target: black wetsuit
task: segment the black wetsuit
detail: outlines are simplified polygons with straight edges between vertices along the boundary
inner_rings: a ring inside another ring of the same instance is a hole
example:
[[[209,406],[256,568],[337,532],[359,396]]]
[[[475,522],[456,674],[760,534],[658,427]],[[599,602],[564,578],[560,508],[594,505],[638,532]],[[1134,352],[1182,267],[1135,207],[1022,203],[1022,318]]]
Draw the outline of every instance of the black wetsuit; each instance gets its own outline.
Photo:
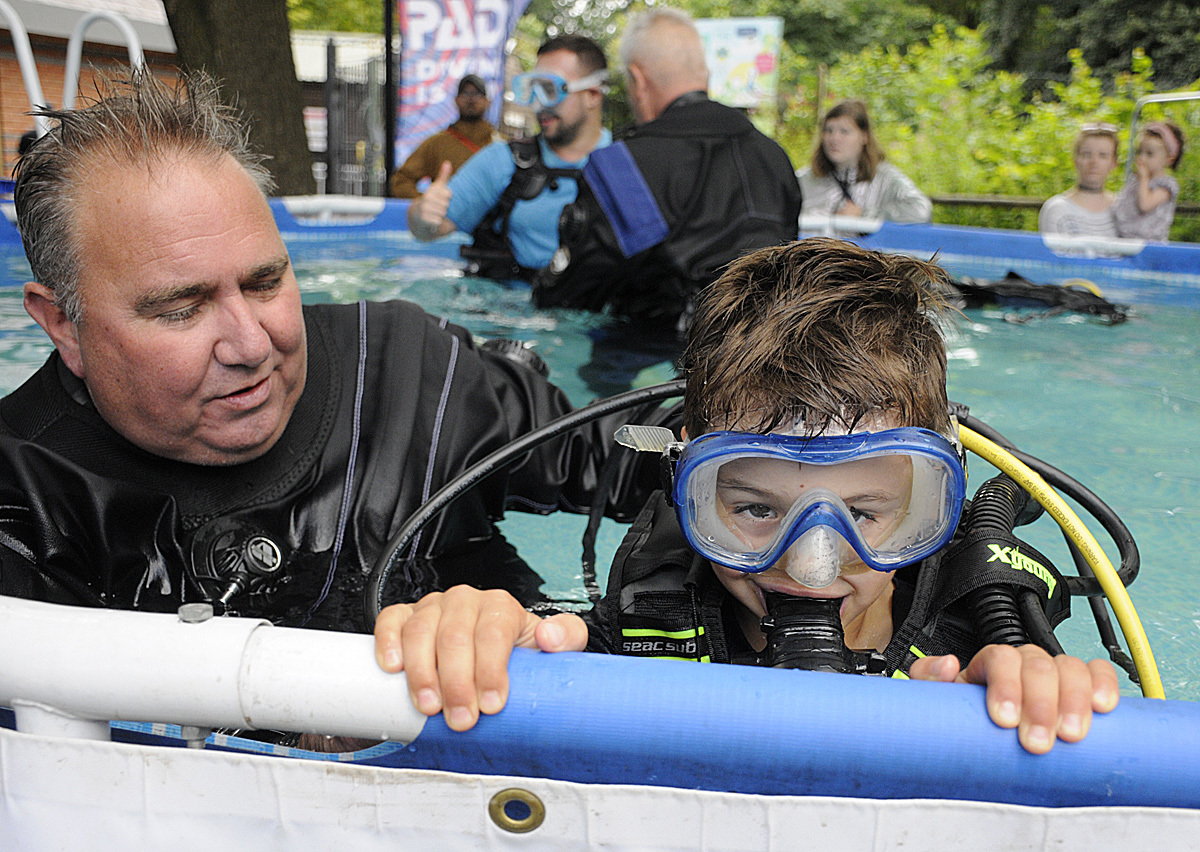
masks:
[[[615,556],[605,597],[584,617],[589,629],[588,650],[633,656],[677,658],[703,662],[754,663],[758,657],[735,619],[735,600],[717,578],[708,562],[690,548],[679,526],[675,512],[659,494],[650,501],[629,530]],[[885,653],[888,675],[902,678],[918,656],[956,654],[964,667],[984,643],[976,633],[963,599],[964,587],[944,556],[953,550],[953,545],[919,563],[895,572],[892,605],[894,633]],[[1070,613],[1061,609],[1062,591],[1055,595],[1055,624]]]
[[[618,316],[673,329],[695,291],[713,280],[725,264],[749,250],[796,240],[802,198],[790,159],[780,146],[757,130],[740,111],[710,100],[701,90],[677,98],[656,119],[636,127],[618,141],[627,149],[667,226],[660,242],[626,258],[591,185],[595,161],[609,150],[596,151],[585,170],[578,199],[564,209],[560,222],[560,251],[550,266],[535,276],[533,298],[538,306],[562,306],[599,310],[607,306]],[[617,195],[628,195],[628,185],[617,188]]]
[[[519,435],[571,409],[564,394],[527,366],[473,346],[465,330],[442,323],[408,302],[306,306],[308,366],[306,387],[278,444],[255,461],[227,467],[207,467],[171,461],[143,451],[122,438],[98,416],[82,383],[66,369],[56,353],[0,406],[0,592],[58,602],[151,610],[172,610],[181,602],[215,597],[225,581],[203,579],[238,547],[248,548],[255,571],[231,602],[232,610],[286,624],[345,630],[370,630],[362,606],[362,585],[388,539],[419,504],[462,470]],[[496,535],[492,522],[508,507],[541,512],[586,507],[610,442],[600,437],[609,424],[541,446],[509,474],[499,473],[458,500],[418,545],[423,558],[398,571],[393,593],[406,599],[459,582],[508,589],[527,604],[536,598],[539,579]]]

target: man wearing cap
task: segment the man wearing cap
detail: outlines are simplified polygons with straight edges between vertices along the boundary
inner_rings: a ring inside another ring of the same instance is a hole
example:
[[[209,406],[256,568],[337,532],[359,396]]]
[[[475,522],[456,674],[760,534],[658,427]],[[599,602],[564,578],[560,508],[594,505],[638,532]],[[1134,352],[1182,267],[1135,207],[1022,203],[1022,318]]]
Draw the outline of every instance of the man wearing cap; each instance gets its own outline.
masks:
[[[393,175],[390,182],[391,196],[398,198],[416,198],[421,194],[416,183],[423,179],[434,180],[443,162],[451,163],[451,174],[457,171],[469,158],[496,138],[495,127],[484,117],[490,104],[485,81],[477,74],[468,74],[459,81],[455,102],[460,118],[444,130],[434,134],[424,140]]]
[[[576,179],[592,151],[611,142],[611,134],[600,125],[608,64],[601,48],[592,40],[575,34],[552,38],[541,46],[533,73],[519,75],[513,82],[514,101],[535,109],[541,131],[535,139],[498,142],[484,148],[451,178],[451,165],[443,163],[433,183],[408,211],[408,225],[416,239],[428,242],[459,230],[472,233],[473,243],[462,250],[471,263],[471,273],[498,278],[528,278],[549,262],[558,246],[558,223],[561,210],[576,198]]]

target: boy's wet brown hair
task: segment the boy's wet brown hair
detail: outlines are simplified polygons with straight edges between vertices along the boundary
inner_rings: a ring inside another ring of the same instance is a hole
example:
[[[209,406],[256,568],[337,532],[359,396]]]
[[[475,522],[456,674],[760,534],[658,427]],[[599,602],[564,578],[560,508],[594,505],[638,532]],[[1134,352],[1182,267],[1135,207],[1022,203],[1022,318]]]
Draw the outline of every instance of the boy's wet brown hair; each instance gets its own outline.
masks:
[[[879,253],[837,239],[811,238],[785,245],[758,250],[739,258],[700,295],[681,368],[686,378],[685,423],[691,438],[719,428],[761,433],[789,427],[800,417],[808,434],[818,434],[832,424],[852,430],[863,418],[886,413],[900,426],[916,426],[950,435],[946,388],[947,358],[940,327],[949,312],[950,277],[940,266],[904,256]]]

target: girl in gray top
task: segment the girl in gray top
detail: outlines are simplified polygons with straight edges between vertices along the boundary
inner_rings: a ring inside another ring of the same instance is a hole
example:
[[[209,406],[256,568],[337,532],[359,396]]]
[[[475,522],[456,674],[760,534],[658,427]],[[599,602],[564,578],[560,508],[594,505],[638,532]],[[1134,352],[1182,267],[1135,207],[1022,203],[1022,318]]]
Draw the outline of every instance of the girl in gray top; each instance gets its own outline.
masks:
[[[1167,242],[1180,187],[1174,177],[1166,173],[1168,168],[1174,169],[1182,155],[1183,133],[1176,125],[1166,122],[1149,122],[1139,137],[1136,150],[1135,174],[1130,176],[1112,207],[1119,237]]]
[[[826,114],[810,166],[797,172],[803,197],[802,213],[827,213],[885,219],[902,223],[931,222],[932,203],[905,174],[884,160],[884,153],[872,133],[866,106],[861,100],[847,100],[837,104]]]
[[[1042,233],[1081,236],[1114,237],[1118,234],[1112,211],[1115,196],[1104,187],[1118,161],[1118,130],[1115,125],[1103,123],[1085,124],[1074,142],[1073,156],[1077,179],[1074,187],[1047,200],[1039,211],[1039,229]]]

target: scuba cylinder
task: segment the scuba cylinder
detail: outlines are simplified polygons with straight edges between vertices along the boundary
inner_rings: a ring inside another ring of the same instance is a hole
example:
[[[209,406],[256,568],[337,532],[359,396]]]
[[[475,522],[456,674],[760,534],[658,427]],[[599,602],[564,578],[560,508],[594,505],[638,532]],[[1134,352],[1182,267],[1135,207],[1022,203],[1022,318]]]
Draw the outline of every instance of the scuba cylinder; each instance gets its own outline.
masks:
[[[842,673],[883,674],[887,660],[878,652],[855,652],[846,647],[840,613],[842,599],[820,599],[790,596],[768,591],[765,595],[768,613],[760,622],[767,639],[766,647],[759,661],[762,666]]]

